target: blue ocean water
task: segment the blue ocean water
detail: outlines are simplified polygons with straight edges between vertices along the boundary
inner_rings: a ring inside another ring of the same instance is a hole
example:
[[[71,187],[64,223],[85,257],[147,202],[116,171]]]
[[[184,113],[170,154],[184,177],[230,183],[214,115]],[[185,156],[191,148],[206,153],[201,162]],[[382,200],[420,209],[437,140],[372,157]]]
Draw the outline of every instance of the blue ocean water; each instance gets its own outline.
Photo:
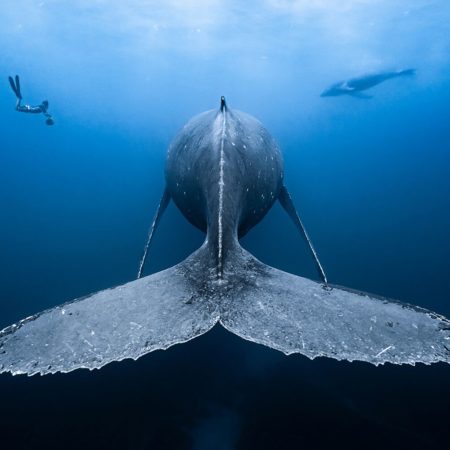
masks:
[[[164,187],[164,160],[169,142],[188,119],[199,112],[218,107],[221,94],[226,96],[229,106],[249,113],[261,120],[282,147],[286,181],[331,282],[410,302],[450,317],[449,273],[450,185],[450,4],[442,0],[307,2],[302,0],[224,1],[51,1],[7,0],[2,3],[0,35],[0,287],[0,328],[31,314],[94,291],[134,279],[149,226]],[[380,367],[281,355],[216,329],[197,340],[132,362],[114,363],[98,371],[29,379],[0,376],[2,440],[11,448],[254,449],[396,447],[433,448],[444,443],[450,395],[448,366]],[[308,277],[317,277],[305,244],[281,209],[277,206],[243,240],[243,245],[266,264]],[[203,237],[171,204],[160,225],[145,272],[149,274],[177,263],[201,245]],[[372,89],[370,100],[348,97],[320,98],[320,93],[332,83],[366,73],[415,67],[416,77],[390,80]],[[56,126],[46,127],[43,117],[17,113],[7,77],[17,73],[21,77],[24,100],[35,105],[48,98]]]

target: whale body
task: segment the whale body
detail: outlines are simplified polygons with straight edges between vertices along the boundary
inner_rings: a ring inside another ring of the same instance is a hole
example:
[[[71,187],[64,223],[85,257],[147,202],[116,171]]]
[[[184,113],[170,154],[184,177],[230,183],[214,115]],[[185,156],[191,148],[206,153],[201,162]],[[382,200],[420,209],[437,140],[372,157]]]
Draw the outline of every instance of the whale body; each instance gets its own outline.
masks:
[[[361,93],[387,80],[399,77],[407,77],[415,74],[415,69],[406,69],[402,70],[387,72],[382,72],[371,74],[369,74],[336,83],[332,85],[324,91],[322,92],[321,97],[325,97],[345,95],[349,95],[361,98],[369,98],[371,97]]]
[[[152,351],[164,349],[200,336],[218,324],[242,338],[279,350],[286,354],[298,353],[311,358],[321,356],[350,361],[365,361],[376,365],[385,363],[404,364],[450,362],[450,320],[430,311],[329,284],[318,258],[284,183],[282,156],[277,144],[260,122],[248,114],[230,110],[222,97],[220,108],[199,115],[187,123],[169,147],[166,166],[166,187],[153,222],[139,272],[140,276],[151,240],[168,203],[172,200],[187,219],[206,234],[205,243],[185,260],[166,270],[88,296],[36,314],[8,327],[0,332],[0,372],[29,375],[71,371],[80,368],[96,369],[114,361],[139,357]],[[278,270],[262,263],[240,246],[239,239],[261,220],[276,201],[280,202],[307,242],[322,280],[318,282]]]

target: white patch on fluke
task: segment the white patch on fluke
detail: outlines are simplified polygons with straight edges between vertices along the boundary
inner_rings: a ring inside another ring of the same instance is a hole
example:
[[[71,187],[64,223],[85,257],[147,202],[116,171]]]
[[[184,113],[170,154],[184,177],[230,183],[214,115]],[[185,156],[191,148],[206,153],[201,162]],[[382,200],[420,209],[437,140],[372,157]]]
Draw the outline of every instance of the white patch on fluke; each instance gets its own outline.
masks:
[[[375,355],[375,358],[378,358],[379,357],[384,353],[394,347],[392,346],[394,345],[391,345],[387,347],[380,351],[379,353]]]

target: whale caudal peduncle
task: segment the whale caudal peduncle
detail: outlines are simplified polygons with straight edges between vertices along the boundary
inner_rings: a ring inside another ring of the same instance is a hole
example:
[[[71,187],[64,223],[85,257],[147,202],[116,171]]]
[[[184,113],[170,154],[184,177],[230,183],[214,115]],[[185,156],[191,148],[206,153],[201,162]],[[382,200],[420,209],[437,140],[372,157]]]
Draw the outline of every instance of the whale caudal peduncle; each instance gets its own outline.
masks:
[[[128,358],[136,359],[147,353],[188,341],[205,333],[219,323],[227,330],[247,340],[265,345],[287,354],[298,353],[313,359],[320,356],[349,361],[359,360],[377,365],[386,363],[403,364],[450,362],[450,320],[435,313],[409,305],[340,287],[327,285],[325,273],[283,180],[283,163],[278,146],[263,125],[250,115],[228,108],[222,98],[220,108],[200,114],[186,124],[169,147],[165,171],[166,186],[148,236],[147,250],[163,213],[171,199],[188,220],[207,235],[203,245],[182,262],[165,270],[111,289],[107,289],[33,315],[0,331],[0,372],[29,375],[71,371],[80,368],[93,369]],[[281,271],[262,263],[240,246],[238,239],[258,223],[277,200],[289,215],[309,246],[322,282],[315,281]],[[146,254],[146,250],[139,269],[141,275]]]
[[[224,203],[224,191],[225,187],[224,176],[224,171],[225,161],[224,148],[226,136],[227,115],[225,99],[222,95],[221,100],[221,119],[220,148],[219,171],[219,203],[217,215],[217,219],[218,223],[217,227],[218,231],[218,250],[217,258],[218,264],[217,271],[217,275],[220,280],[223,278],[223,225]]]
[[[261,220],[277,199],[282,186],[283,174],[283,163],[281,154],[276,143],[261,123],[251,116],[242,112],[230,109],[222,97],[219,110],[208,111],[193,118],[186,124],[170,145],[166,165],[166,185],[171,197],[177,206],[189,221],[206,233],[206,244],[210,254],[210,264],[219,279],[222,279],[230,252],[238,245],[238,239]]]

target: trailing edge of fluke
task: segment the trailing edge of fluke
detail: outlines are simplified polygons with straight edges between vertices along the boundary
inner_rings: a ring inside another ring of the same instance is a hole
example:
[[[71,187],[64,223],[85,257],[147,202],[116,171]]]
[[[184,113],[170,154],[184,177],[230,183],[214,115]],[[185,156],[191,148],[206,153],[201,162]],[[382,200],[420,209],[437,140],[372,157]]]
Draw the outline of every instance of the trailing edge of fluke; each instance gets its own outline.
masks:
[[[205,333],[218,323],[240,337],[278,350],[286,354],[298,353],[313,358],[324,356],[339,360],[364,361],[377,365],[385,363],[404,364],[450,362],[450,320],[427,310],[328,284],[324,270],[283,181],[283,161],[277,145],[262,124],[250,115],[229,109],[223,97],[219,109],[205,112],[190,120],[169,147],[166,168],[166,187],[152,225],[139,272],[140,277],[154,232],[168,203],[172,200],[190,222],[207,234],[203,245],[185,260],[171,268],[39,313],[0,331],[0,372],[29,375],[68,372],[80,368],[93,369],[128,358],[136,359],[147,353],[190,340]],[[281,204],[306,240],[322,281],[318,282],[284,272],[263,264],[240,246],[238,239],[260,221],[277,200]]]

